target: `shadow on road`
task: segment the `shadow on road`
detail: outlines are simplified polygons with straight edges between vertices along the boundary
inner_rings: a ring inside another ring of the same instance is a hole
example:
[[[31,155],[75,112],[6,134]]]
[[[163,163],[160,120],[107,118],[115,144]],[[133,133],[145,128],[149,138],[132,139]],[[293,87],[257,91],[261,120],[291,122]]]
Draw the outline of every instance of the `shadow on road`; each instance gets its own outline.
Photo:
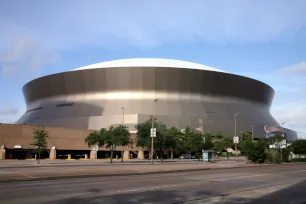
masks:
[[[275,203],[280,204],[284,203],[289,204],[306,204],[306,181],[303,181],[299,183],[289,187],[275,192],[260,198],[254,200],[250,202],[247,203],[250,204],[259,204],[257,203],[264,204],[268,204]]]
[[[306,204],[306,181],[302,181],[302,182],[281,190],[275,192],[265,196],[254,199],[243,195],[240,192],[240,196],[228,195],[220,195],[217,190],[212,187],[211,191],[203,191],[196,189],[189,189],[185,191],[167,190],[154,190],[142,192],[139,191],[135,192],[118,192],[118,195],[113,195],[109,196],[103,195],[100,189],[90,189],[87,191],[89,196],[74,197],[53,202],[48,202],[48,204],[96,204],[133,204],[144,203],[148,204],[159,203],[157,204],[185,203],[192,204],[213,203],[217,204],[218,203],[234,204],[238,203],[253,204],[268,204],[275,203],[280,204],[284,203],[297,204]],[[264,192],[266,188],[262,188],[260,191]]]
[[[206,197],[213,196],[212,192],[198,191],[189,192],[184,193],[177,191],[168,191],[157,190],[153,191],[150,191],[133,193],[129,193],[109,196],[97,196],[93,195],[88,197],[78,197],[60,200],[55,202],[51,202],[47,204],[85,204],[83,203],[90,204],[129,204],[150,203],[156,203],[160,204],[167,203],[167,204],[172,203],[184,203],[192,197],[197,200],[201,198],[202,199]]]

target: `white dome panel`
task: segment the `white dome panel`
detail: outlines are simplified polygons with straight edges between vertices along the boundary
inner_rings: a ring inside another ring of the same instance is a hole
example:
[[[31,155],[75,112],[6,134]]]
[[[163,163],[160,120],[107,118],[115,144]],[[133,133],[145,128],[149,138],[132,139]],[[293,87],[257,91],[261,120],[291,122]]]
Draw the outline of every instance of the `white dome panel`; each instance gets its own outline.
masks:
[[[91,69],[105,68],[126,67],[154,67],[181,68],[194,69],[219,72],[224,72],[224,71],[211,67],[191,62],[176,60],[171,59],[153,58],[134,58],[132,59],[124,59],[108,61],[89,65],[72,70],[73,71]]]

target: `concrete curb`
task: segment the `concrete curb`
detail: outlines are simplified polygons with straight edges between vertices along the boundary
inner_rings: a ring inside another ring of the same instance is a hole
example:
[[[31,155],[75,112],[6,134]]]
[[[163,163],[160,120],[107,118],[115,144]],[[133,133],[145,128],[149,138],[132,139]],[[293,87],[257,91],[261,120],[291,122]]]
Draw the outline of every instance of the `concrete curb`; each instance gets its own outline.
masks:
[[[175,170],[171,170],[156,172],[138,172],[128,173],[108,174],[109,173],[103,174],[91,174],[73,175],[57,176],[43,177],[39,177],[35,178],[35,177],[11,179],[0,179],[0,183],[4,183],[23,182],[34,181],[55,180],[67,179],[80,178],[95,178],[93,177],[101,178],[106,177],[127,176],[148,175],[160,174],[171,173],[189,172],[193,172],[211,170],[222,170],[226,169],[247,168],[251,168],[249,167],[257,168],[273,166],[276,166],[274,165],[263,165],[257,166],[259,165],[254,166],[250,165],[251,166],[244,166],[224,167],[219,167],[215,168],[209,167],[198,169],[191,169]]]
[[[54,167],[63,167],[86,166],[97,166],[120,165],[149,165],[150,163],[150,161],[146,161],[148,162],[125,162],[121,163],[121,162],[108,163],[104,163],[86,164],[53,164],[55,165],[49,164],[48,165],[42,164],[36,164],[21,166],[4,166],[2,167],[0,166],[1,169],[20,168],[29,168]],[[160,165],[167,164],[171,163],[171,165],[180,164],[203,164],[203,161],[197,162],[199,161],[189,161],[185,162],[179,161],[172,161],[160,162],[158,161],[153,163],[156,165]],[[219,162],[225,162],[223,161],[216,161]],[[236,161],[229,161],[232,162],[238,162]]]

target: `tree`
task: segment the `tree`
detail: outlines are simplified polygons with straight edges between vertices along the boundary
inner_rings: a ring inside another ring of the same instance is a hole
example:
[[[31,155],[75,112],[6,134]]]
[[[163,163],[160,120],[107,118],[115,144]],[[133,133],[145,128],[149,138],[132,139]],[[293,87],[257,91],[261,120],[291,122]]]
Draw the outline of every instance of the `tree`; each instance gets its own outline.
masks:
[[[182,138],[182,134],[177,128],[173,127],[167,129],[166,134],[166,138],[165,144],[166,148],[170,150],[171,158],[172,160],[173,158],[173,152],[178,150],[177,149],[179,148],[180,140]]]
[[[228,154],[228,148],[231,148],[233,145],[233,138],[231,137],[225,136],[220,133],[218,133],[214,136],[213,136],[212,140],[213,144],[213,149],[217,152],[223,152],[221,151],[226,150],[227,154],[227,158],[229,159]]]
[[[123,154],[124,150],[123,150],[125,146],[129,145],[131,143],[130,134],[127,127],[123,125],[119,125],[119,126],[114,128],[112,133],[113,135],[113,139],[112,143],[114,144],[122,147],[121,152],[121,162],[123,162]]]
[[[244,131],[240,133],[241,135],[239,143],[239,147],[242,155],[248,155],[249,151],[252,151],[252,146],[253,148],[252,144],[253,140],[252,139],[252,133],[249,131]]]
[[[138,146],[151,150],[151,137],[150,132],[152,125],[152,116],[151,118],[143,123],[138,124],[135,126],[137,130],[137,146]],[[156,128],[156,136],[154,139],[154,148],[153,152],[158,149],[162,152],[165,142],[165,138],[164,138],[166,134],[166,126],[160,122],[157,121],[157,118],[155,118],[154,121],[154,128]],[[153,157],[155,155],[150,155],[151,158],[151,156]]]
[[[306,157],[306,140],[304,139],[301,139],[294,141],[291,143],[291,147],[294,154],[297,154],[302,155]]]
[[[266,151],[266,142],[263,140],[260,140],[256,141],[252,141],[248,143],[248,151],[245,152],[246,155],[248,159],[249,160],[255,163],[261,163],[265,162],[266,158],[265,149]]]
[[[185,127],[185,132],[183,136],[183,147],[185,150],[185,152],[191,154],[191,153],[195,153],[195,156],[200,159],[201,158],[202,150],[207,149],[211,149],[213,145],[212,144],[212,139],[210,134],[209,133],[203,134],[198,132],[194,132],[191,128],[187,127],[186,129]]]
[[[105,146],[105,147],[110,149],[111,153],[110,159],[110,163],[112,163],[113,156],[113,152],[116,148],[116,146],[122,146],[122,148],[130,143],[130,135],[128,130],[127,127],[123,126],[124,125],[120,125],[116,127],[110,126],[108,130],[104,128],[103,128],[98,132],[93,132],[88,135],[85,139],[85,142],[89,147],[97,145],[100,147]],[[123,159],[123,152],[121,152],[122,156]]]
[[[30,144],[36,147],[35,152],[39,153],[38,154],[38,158],[37,161],[38,165],[40,162],[40,158],[41,152],[45,151],[47,148],[47,142],[48,134],[43,128],[41,129],[34,129],[33,134],[33,144]]]
[[[90,147],[96,146],[101,147],[104,145],[103,141],[102,139],[104,134],[106,134],[107,130],[108,129],[102,128],[101,127],[100,131],[95,131],[90,133],[85,139],[85,143]]]
[[[282,162],[284,158],[281,146],[282,142],[285,138],[281,135],[279,134],[277,134],[273,136],[268,139],[268,142],[269,144],[277,146],[277,147],[279,154],[276,155],[279,155],[280,158],[278,160],[280,164]]]

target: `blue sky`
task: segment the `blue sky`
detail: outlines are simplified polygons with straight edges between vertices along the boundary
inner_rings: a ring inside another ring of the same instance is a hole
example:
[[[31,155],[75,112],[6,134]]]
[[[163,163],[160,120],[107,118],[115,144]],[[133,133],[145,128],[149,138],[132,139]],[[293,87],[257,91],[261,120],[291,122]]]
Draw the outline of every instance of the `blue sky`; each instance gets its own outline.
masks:
[[[0,122],[13,122],[26,110],[21,89],[26,82],[40,76],[70,70],[85,65],[109,60],[125,58],[154,57],[177,59],[195,62],[221,69],[232,73],[245,75],[265,82],[272,86],[276,92],[271,112],[279,122],[287,121],[286,126],[300,132],[300,136],[306,137],[306,7],[306,1],[302,0],[286,1],[280,0],[258,1],[240,0],[217,0],[207,1],[203,0],[183,1],[165,0],[139,1],[106,1],[95,0],[83,1],[79,0],[51,1],[27,0],[29,1],[3,0],[0,5]]]

